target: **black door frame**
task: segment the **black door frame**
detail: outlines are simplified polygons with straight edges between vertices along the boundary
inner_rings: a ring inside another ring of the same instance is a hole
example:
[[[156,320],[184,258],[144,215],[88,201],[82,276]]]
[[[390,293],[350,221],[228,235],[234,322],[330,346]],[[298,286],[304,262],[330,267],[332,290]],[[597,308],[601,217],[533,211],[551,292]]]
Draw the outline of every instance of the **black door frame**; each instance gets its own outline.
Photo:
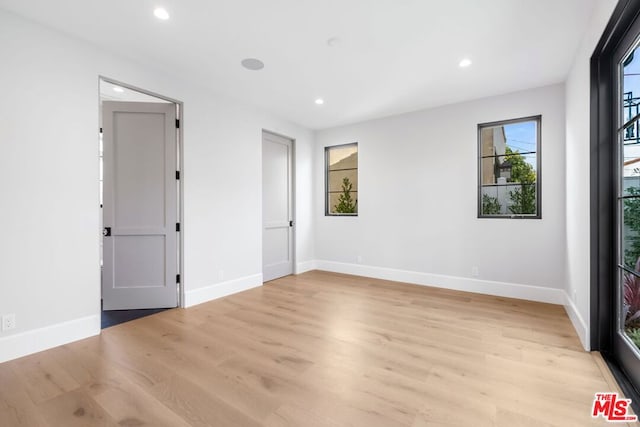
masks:
[[[614,58],[615,51],[632,27],[640,13],[640,0],[620,0],[617,5],[591,58],[590,153],[590,194],[591,198],[590,211],[591,222],[590,227],[591,286],[590,319],[591,330],[590,345],[592,350],[600,351],[608,364],[626,396],[632,399],[636,414],[640,409],[640,394],[625,372],[614,348],[614,336],[617,332],[616,311],[616,299],[617,273],[615,251],[617,243],[616,232],[616,200],[617,184],[613,174],[617,171],[617,131],[616,127],[617,67]]]

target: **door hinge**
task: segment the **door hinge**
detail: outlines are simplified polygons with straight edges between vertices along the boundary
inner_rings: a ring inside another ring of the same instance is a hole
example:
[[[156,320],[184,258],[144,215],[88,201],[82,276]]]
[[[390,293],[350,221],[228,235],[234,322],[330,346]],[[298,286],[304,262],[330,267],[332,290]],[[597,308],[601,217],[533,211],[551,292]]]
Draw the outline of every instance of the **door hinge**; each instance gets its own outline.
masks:
[[[289,222],[289,226],[292,227],[293,227],[294,223],[294,221],[292,220],[290,221]]]
[[[181,120],[177,119],[176,118],[175,123],[176,128],[180,128],[180,121]]]
[[[177,181],[178,180],[180,179],[180,171],[176,171],[175,176]]]
[[[176,232],[182,231],[181,230],[180,223],[176,223]]]
[[[99,132],[101,135],[103,133],[103,129],[104,128],[100,127]]]
[[[176,277],[176,283],[179,283],[177,284],[181,283],[181,279],[180,274],[177,274]]]

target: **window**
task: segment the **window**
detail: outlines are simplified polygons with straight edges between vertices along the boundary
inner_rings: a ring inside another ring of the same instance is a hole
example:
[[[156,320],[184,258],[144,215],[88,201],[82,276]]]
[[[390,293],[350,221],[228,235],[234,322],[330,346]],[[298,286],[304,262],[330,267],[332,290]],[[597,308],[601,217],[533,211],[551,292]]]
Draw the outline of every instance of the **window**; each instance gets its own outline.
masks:
[[[325,202],[325,215],[348,216],[357,216],[358,210],[358,147],[357,143],[352,143],[343,145],[328,147],[325,148],[325,168],[326,172],[325,181],[325,189],[326,193]]]
[[[540,142],[541,116],[523,118],[478,125],[479,180],[478,191],[478,218],[541,218],[540,163]]]

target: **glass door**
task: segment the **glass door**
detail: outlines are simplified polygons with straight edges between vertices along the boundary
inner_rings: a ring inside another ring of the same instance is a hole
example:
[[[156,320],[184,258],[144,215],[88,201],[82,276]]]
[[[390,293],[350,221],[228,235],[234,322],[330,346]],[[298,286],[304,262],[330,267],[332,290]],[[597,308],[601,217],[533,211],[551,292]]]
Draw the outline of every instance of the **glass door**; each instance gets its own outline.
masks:
[[[617,184],[616,229],[617,240],[616,259],[617,266],[615,303],[615,330],[612,336],[614,354],[622,369],[637,389],[640,384],[640,51],[637,33],[632,38],[629,34],[618,48],[615,55],[616,73],[618,77],[616,104],[617,154],[615,171]]]

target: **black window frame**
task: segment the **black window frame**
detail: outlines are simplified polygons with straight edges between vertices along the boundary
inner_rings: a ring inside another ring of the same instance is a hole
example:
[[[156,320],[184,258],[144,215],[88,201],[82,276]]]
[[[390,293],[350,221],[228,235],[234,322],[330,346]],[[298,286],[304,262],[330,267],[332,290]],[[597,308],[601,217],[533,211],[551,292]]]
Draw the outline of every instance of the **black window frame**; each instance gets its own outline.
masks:
[[[536,115],[477,124],[478,176],[477,201],[477,218],[482,219],[493,219],[497,218],[506,219],[542,219],[542,184],[542,168],[541,163],[542,154],[541,150],[542,130],[542,114]],[[536,183],[531,185],[536,185],[536,214],[494,214],[486,215],[482,213],[482,190],[484,186],[482,182],[482,159],[488,157],[498,157],[497,155],[491,156],[482,156],[482,129],[524,122],[536,122],[536,148],[535,152],[528,152],[527,154],[536,154]]]
[[[358,153],[359,153],[358,141],[354,142],[336,145],[325,146],[324,151],[324,167],[325,187],[324,191],[325,205],[325,216],[338,217],[357,217],[359,214],[359,206],[357,206],[355,213],[330,213],[330,194],[336,192],[329,192],[329,152],[333,149],[351,146],[355,146]],[[359,171],[359,157],[358,160],[358,166],[355,168],[344,169],[347,170],[355,170],[358,177],[359,178],[358,169]],[[358,180],[358,188],[355,193],[359,193],[359,179]]]

